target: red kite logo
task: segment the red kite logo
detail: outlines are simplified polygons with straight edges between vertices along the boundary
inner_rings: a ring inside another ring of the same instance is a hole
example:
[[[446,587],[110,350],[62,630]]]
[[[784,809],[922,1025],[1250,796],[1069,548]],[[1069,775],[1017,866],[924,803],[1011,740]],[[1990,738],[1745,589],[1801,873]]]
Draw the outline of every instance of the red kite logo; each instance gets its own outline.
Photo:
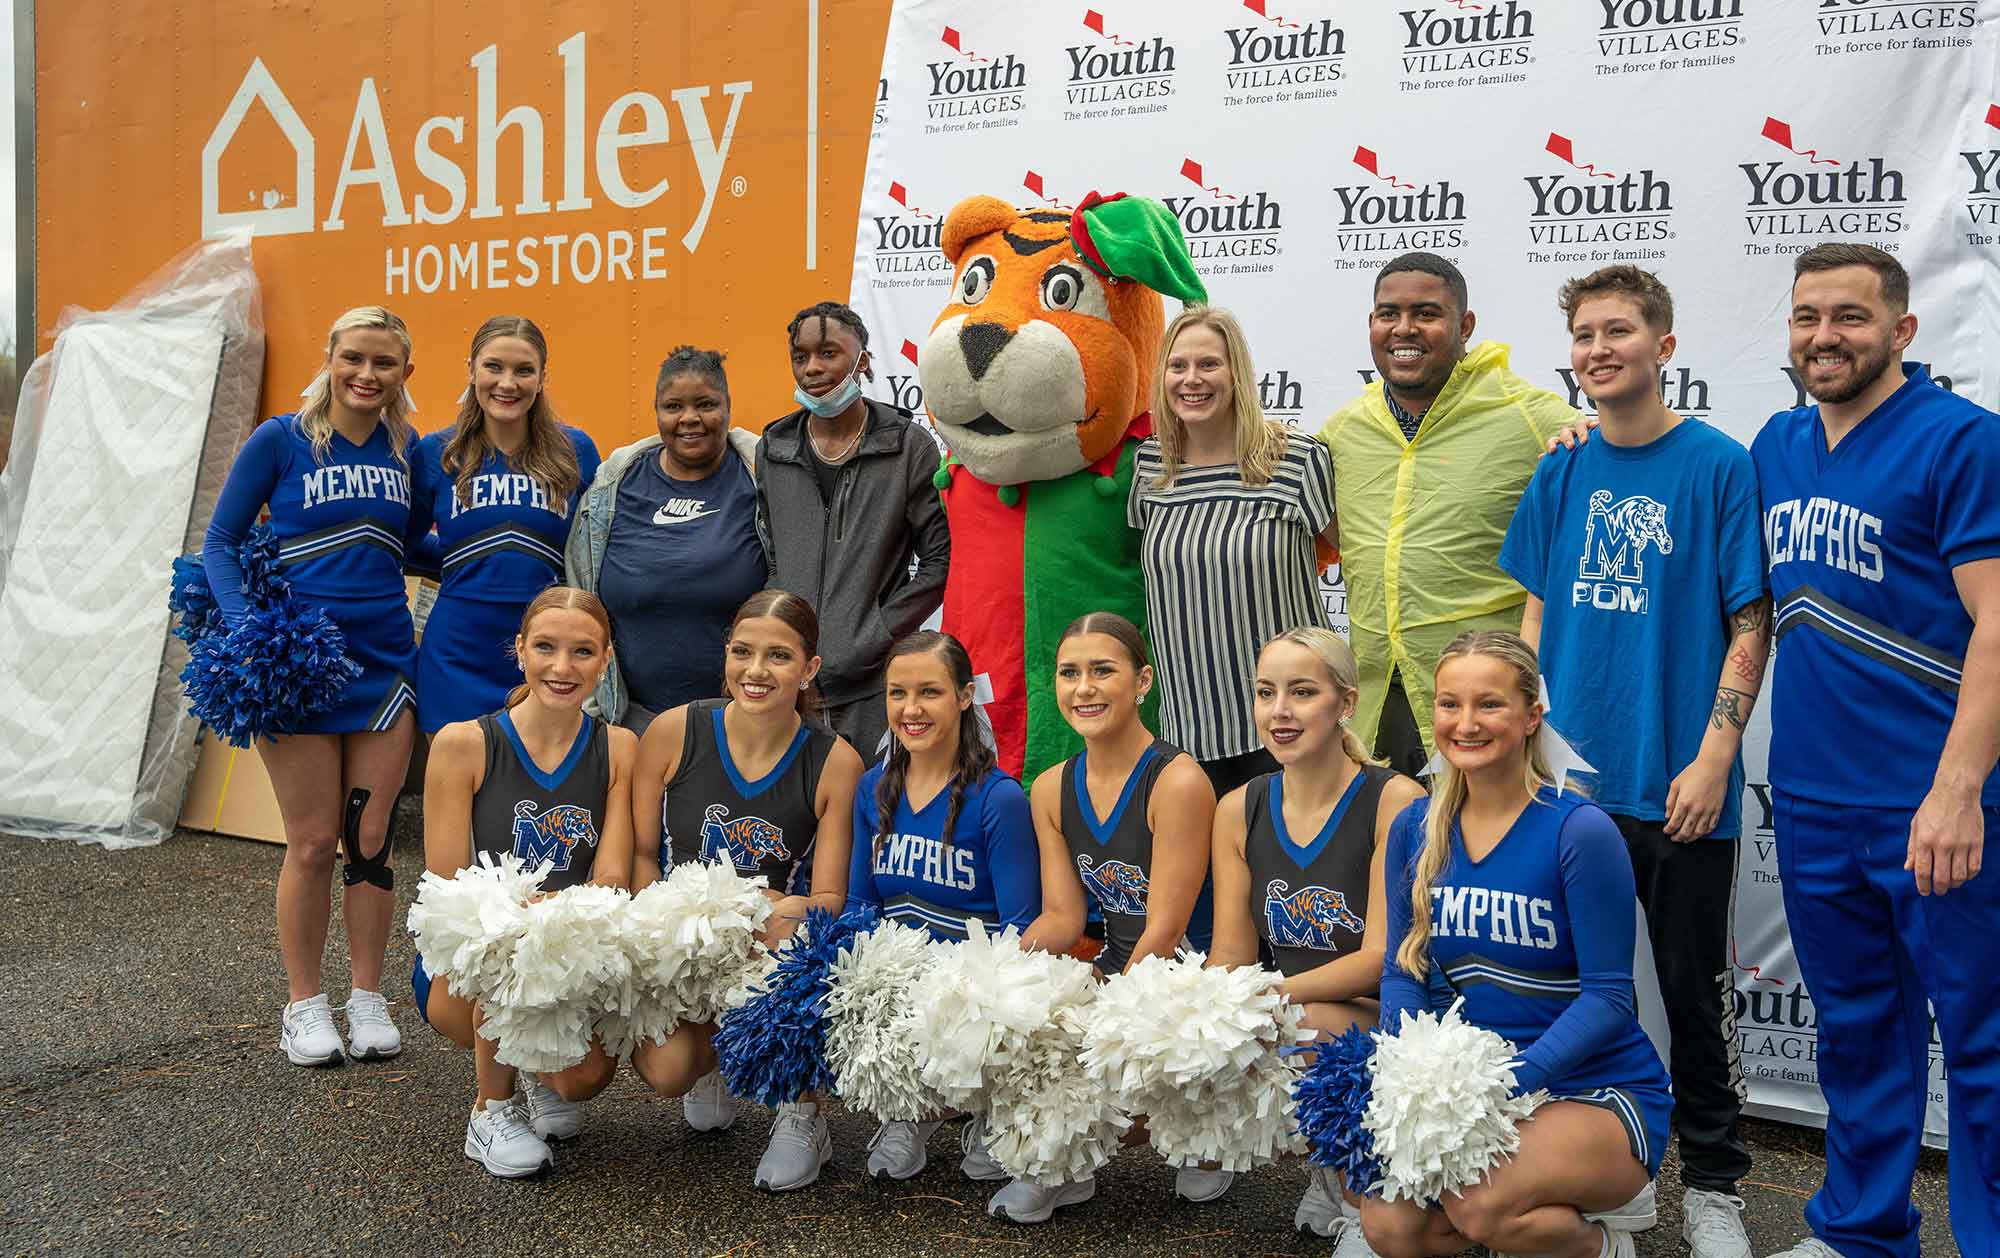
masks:
[[[1036,197],[1046,201],[1053,207],[1064,208],[1058,197],[1046,194],[1044,190],[1044,181],[1040,174],[1032,170],[1027,170],[1022,181],[1024,187]]]
[[[1278,26],[1282,29],[1299,29],[1301,24],[1284,19],[1280,16],[1269,14],[1266,10],[1266,0],[1243,0],[1244,7]]]
[[[1600,170],[1591,163],[1578,163],[1574,156],[1572,141],[1567,137],[1551,131],[1546,144],[1546,151],[1573,167],[1583,171],[1588,176],[1615,179],[1615,173]]]
[[[1773,117],[1767,117],[1760,135],[1776,143],[1796,155],[1806,156],[1811,164],[1823,164],[1839,166],[1840,162],[1830,159],[1821,158],[1816,149],[1800,149],[1795,147],[1791,129],[1788,123]]]
[[[942,37],[942,42],[955,51],[973,61],[985,61],[989,59],[963,47],[961,33],[955,28],[947,25],[943,28]]]
[[[902,343],[900,354],[913,365],[918,364],[918,347],[910,340],[906,338]]]
[[[1989,126],[2000,130],[2000,104],[1990,104],[1985,115],[1985,122]]]
[[[1414,189],[1416,184],[1400,181],[1392,175],[1385,175],[1380,171],[1378,156],[1374,151],[1364,146],[1357,146],[1353,158],[1354,163],[1372,175],[1390,184],[1391,188],[1401,188]]]
[[[934,216],[910,203],[907,190],[904,185],[897,181],[892,181],[887,191],[890,198],[917,217],[930,218]]]
[[[1202,166],[1191,157],[1184,159],[1180,171],[1181,175],[1217,198],[1235,201],[1239,199],[1236,195],[1225,192],[1218,186],[1206,185]]]
[[[1109,39],[1116,46],[1133,46],[1133,42],[1114,34],[1108,33],[1105,28],[1105,20],[1102,14],[1095,10],[1087,10],[1082,21],[1085,26],[1097,34]]]

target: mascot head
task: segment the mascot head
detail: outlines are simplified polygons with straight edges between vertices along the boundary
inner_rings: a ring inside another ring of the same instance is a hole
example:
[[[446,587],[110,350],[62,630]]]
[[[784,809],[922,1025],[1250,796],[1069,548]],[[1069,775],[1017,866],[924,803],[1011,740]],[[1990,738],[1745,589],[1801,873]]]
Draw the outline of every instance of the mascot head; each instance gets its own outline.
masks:
[[[1073,213],[1041,209],[1018,210],[992,196],[974,196],[956,205],[943,224],[942,251],[955,268],[955,288],[919,356],[926,406],[954,457],[982,481],[1001,486],[1062,477],[1098,461],[1116,449],[1134,419],[1146,409],[1163,321],[1162,292],[1191,303],[1207,300],[1176,218],[1159,201],[1116,194],[1106,199],[1093,191]]]

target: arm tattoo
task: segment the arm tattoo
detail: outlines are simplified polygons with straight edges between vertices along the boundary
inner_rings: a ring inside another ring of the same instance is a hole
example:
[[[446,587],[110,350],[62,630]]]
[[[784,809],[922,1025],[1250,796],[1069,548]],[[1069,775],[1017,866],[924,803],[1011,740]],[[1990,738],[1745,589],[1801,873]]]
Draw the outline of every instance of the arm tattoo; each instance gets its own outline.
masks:
[[[1710,720],[1712,727],[1719,730],[1725,728],[1725,722],[1740,732],[1745,729],[1755,698],[1755,694],[1722,686],[1717,692]]]
[[[1738,635],[1766,630],[1769,626],[1772,604],[1770,597],[1766,594],[1738,609],[1731,616],[1732,631]]]
[[[1764,661],[1753,656],[1751,652],[1739,645],[1729,655],[1729,661],[1742,679],[1754,686],[1760,685],[1765,666]]]

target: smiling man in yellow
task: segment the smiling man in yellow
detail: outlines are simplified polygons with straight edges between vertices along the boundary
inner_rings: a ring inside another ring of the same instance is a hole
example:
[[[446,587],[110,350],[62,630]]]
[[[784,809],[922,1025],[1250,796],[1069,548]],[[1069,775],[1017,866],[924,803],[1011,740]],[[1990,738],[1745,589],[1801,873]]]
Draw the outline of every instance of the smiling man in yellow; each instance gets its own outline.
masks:
[[[1467,350],[1475,324],[1463,276],[1451,262],[1434,254],[1408,253],[1389,262],[1378,275],[1369,323],[1370,348],[1379,378],[1329,420],[1319,435],[1332,451],[1343,579],[1347,587],[1351,642],[1360,666],[1360,697],[1353,720],[1359,737],[1403,773],[1420,773],[1432,751],[1432,673],[1445,644],[1465,629],[1518,629],[1526,592],[1497,566],[1498,553],[1515,509],[1549,437],[1580,417],[1560,396],[1530,384],[1508,368],[1508,347],[1489,340]]]

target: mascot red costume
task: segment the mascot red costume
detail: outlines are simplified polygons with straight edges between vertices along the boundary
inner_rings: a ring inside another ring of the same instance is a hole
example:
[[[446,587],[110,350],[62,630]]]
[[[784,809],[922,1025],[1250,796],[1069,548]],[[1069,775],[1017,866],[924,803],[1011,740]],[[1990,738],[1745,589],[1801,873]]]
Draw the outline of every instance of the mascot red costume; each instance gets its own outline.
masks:
[[[970,197],[951,210],[942,229],[942,251],[955,268],[955,288],[919,356],[926,407],[950,452],[937,476],[952,535],[952,560],[943,607],[943,626],[964,641],[984,681],[980,695],[1004,769],[1026,780],[1081,748],[1058,710],[1052,687],[1056,639],[1069,622],[1088,611],[1112,610],[1146,627],[1137,533],[1125,523],[1135,446],[1151,433],[1150,398],[1164,320],[1162,292],[1189,304],[1207,300],[1177,221],[1164,205],[1147,198],[1090,194],[1074,212],[1015,208],[991,196]]]

